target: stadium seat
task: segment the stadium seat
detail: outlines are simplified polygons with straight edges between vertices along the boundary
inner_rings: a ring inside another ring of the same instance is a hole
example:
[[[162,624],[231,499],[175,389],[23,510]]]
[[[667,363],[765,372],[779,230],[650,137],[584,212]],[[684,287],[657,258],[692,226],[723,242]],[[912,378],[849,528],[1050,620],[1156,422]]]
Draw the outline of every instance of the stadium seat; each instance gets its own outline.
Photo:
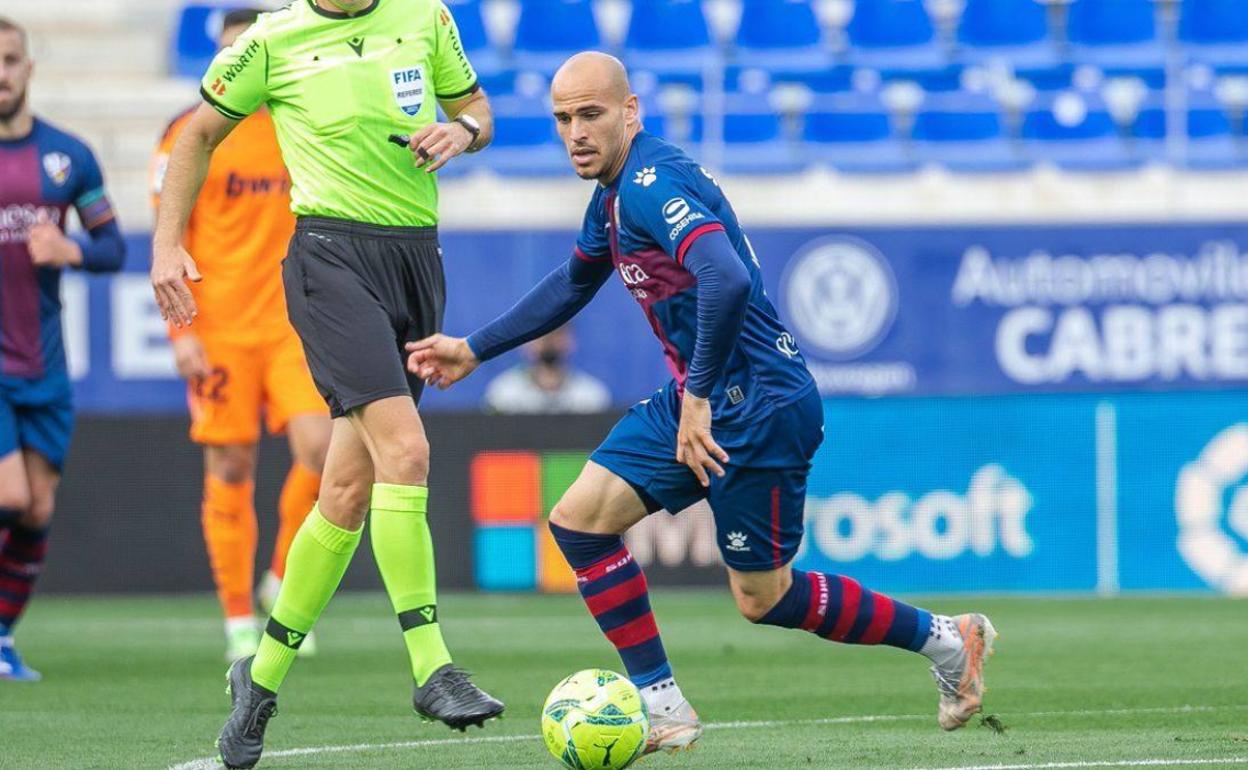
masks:
[[[1024,117],[1022,135],[1028,157],[1035,162],[1049,162],[1063,169],[1078,171],[1108,171],[1126,169],[1139,164],[1139,158],[1130,153],[1112,117],[1099,101],[1070,92],[1045,94],[1038,98]]]
[[[542,103],[526,97],[512,96],[494,99],[496,114],[494,126],[494,139],[489,152],[470,156],[472,163],[462,164],[467,168],[486,168],[504,176],[547,176],[561,174],[570,168],[565,150],[557,134],[553,117],[545,111]]]
[[[1182,7],[1179,36],[1185,44],[1190,57],[1195,61],[1219,68],[1236,69],[1248,69],[1248,9],[1243,0],[1184,0]]]
[[[569,56],[579,51],[601,48],[600,36],[590,0],[522,0],[514,45],[514,63],[517,68],[551,73]]]
[[[708,57],[713,54],[707,24],[699,0],[633,0],[632,13],[625,43],[625,61],[644,64],[645,68],[660,73],[701,73]]]
[[[1207,92],[1188,92],[1189,109],[1185,120],[1186,141],[1180,145],[1181,154],[1179,158],[1171,157],[1168,136],[1168,124],[1163,95],[1159,93],[1153,94],[1132,127],[1131,134],[1136,143],[1136,151],[1143,157],[1160,163],[1175,164],[1198,170],[1227,169],[1248,165],[1248,147],[1232,136],[1232,127],[1228,115]]]
[[[917,164],[894,135],[889,115],[877,95],[849,93],[819,96],[805,118],[803,130],[804,151],[811,162],[829,166],[844,173],[897,173],[915,170]]]
[[[502,57],[489,40],[483,19],[480,0],[447,0],[447,5],[455,20],[464,50],[479,75],[486,75],[500,71],[503,67]]]
[[[742,66],[774,70],[807,71],[821,70],[831,63],[821,44],[821,31],[810,0],[751,0],[744,5],[736,40],[736,63]]]
[[[1155,0],[1074,0],[1069,9],[1067,33],[1074,61],[1117,71],[1160,67],[1164,59],[1164,50],[1157,36]]]
[[[200,79],[217,52],[217,39],[225,13],[232,8],[242,7],[242,3],[189,3],[182,8],[178,19],[173,43],[174,47],[172,58],[174,74],[179,77]]]
[[[848,56],[851,63],[885,72],[936,69],[948,63],[946,52],[935,42],[933,26],[922,0],[857,0],[854,14],[846,30],[851,45]]]
[[[1016,145],[1006,137],[997,105],[988,96],[963,93],[929,94],[923,108],[916,114],[912,134],[917,158],[920,162],[940,165],[955,171],[973,173],[1015,171],[1025,168],[1028,164]]]
[[[774,84],[789,83],[802,85],[817,93],[828,93],[848,91],[853,87],[853,68],[845,65],[828,66],[818,70],[805,70],[791,71],[780,69],[765,70],[755,67],[734,66],[726,67],[724,79],[724,89],[729,92],[744,92],[763,93],[769,90]]]
[[[747,174],[795,173],[803,167],[799,144],[786,140],[781,131],[781,118],[770,107],[767,101],[754,94],[726,94],[723,128],[724,152],[721,168],[728,173]]]
[[[968,0],[958,30],[958,40],[961,46],[960,58],[967,63],[978,64],[1001,60],[1022,68],[1043,68],[1055,66],[1059,63],[1058,51],[1049,35],[1047,8],[1040,0]]]

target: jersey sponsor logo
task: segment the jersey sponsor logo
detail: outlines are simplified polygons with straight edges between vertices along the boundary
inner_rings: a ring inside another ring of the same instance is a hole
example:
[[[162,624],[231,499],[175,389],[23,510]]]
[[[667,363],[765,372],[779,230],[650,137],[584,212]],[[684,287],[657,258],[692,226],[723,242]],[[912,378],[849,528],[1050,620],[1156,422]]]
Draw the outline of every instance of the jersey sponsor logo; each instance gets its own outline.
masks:
[[[726,548],[731,551],[738,552],[749,552],[750,548],[747,544],[748,534],[737,531],[727,533],[726,537],[727,543]]]
[[[675,224],[689,215],[691,210],[687,201],[683,198],[677,197],[669,200],[665,203],[662,209],[662,213],[665,220],[668,224]]]
[[[72,161],[67,154],[60,152],[52,152],[43,156],[42,163],[44,170],[47,175],[56,186],[63,186],[68,179],[72,169]]]
[[[1178,475],[1175,497],[1178,530],[1177,545],[1179,553],[1192,570],[1212,586],[1234,594],[1248,594],[1248,551],[1241,545],[1248,540],[1248,487],[1245,483],[1248,472],[1248,424],[1240,423],[1224,429],[1205,446],[1197,458],[1183,467]]]
[[[631,294],[639,301],[648,298],[648,293],[638,285],[650,279],[650,277],[640,265],[629,263],[621,263],[618,268],[620,274],[623,281]]]
[[[785,271],[781,284],[782,308],[804,342],[835,358],[852,358],[875,347],[890,330],[898,309],[898,293],[895,278],[883,255],[866,242],[846,237],[834,237],[816,241],[800,249]]]
[[[641,185],[643,188],[647,188],[657,180],[657,176],[656,167],[646,167],[636,172],[634,183]]]
[[[0,245],[14,243],[27,243],[30,229],[37,221],[40,212],[44,213],[52,224],[59,226],[62,218],[60,209],[52,206],[38,206],[34,204],[11,204],[7,206],[0,206]]]
[[[253,63],[262,46],[258,40],[253,40],[214,82],[211,86],[211,90],[220,97],[227,93],[227,84],[232,83]]]
[[[347,45],[355,52],[357,56],[362,58],[365,42],[365,38],[358,36],[347,41]]]
[[[227,178],[226,187],[226,197],[231,198],[236,198],[248,195],[262,196],[267,195],[289,195],[291,187],[291,183],[288,177],[248,177],[231,172]]]
[[[390,74],[392,88],[396,102],[402,111],[410,117],[415,117],[420,111],[423,105],[425,92],[425,81],[421,67],[410,67],[392,70]]]

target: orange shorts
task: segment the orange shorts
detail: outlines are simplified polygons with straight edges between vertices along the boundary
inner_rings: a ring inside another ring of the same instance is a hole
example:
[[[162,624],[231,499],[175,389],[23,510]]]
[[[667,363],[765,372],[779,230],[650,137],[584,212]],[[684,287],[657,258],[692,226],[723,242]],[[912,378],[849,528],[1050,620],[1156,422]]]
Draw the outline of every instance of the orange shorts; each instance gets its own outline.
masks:
[[[281,434],[292,417],[307,414],[329,415],[328,407],[313,383],[300,341],[293,330],[272,342],[243,343],[200,337],[213,374],[189,383],[188,398],[192,420],[190,436],[196,443],[212,445],[251,444],[259,440],[262,414],[270,434]]]

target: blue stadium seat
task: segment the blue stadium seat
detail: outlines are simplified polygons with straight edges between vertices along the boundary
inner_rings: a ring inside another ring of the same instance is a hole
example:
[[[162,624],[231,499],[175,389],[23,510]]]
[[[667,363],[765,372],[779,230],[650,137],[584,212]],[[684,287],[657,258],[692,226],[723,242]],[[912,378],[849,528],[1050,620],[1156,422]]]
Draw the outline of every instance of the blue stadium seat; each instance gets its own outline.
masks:
[[[1218,68],[1239,69],[1248,68],[1248,9],[1243,0],[1183,0],[1179,37],[1183,40],[1192,59]]]
[[[493,100],[495,117],[493,142],[488,152],[470,156],[471,162],[463,166],[488,169],[505,176],[545,176],[561,174],[570,169],[570,162],[556,131],[554,118],[546,110],[545,101],[521,96],[502,96]]]
[[[960,55],[964,62],[978,64],[998,60],[1007,61],[1016,67],[1034,68],[1053,67],[1059,62],[1058,51],[1049,35],[1047,7],[1038,0],[968,0],[958,30],[958,39],[962,47]]]
[[[500,71],[503,67],[503,61],[498,51],[489,40],[482,15],[480,0],[447,0],[447,5],[455,20],[465,52],[479,75],[491,74]]]
[[[1130,153],[1113,119],[1101,103],[1067,92],[1059,94],[1047,94],[1037,99],[1023,119],[1022,134],[1027,154],[1034,162],[1046,161],[1064,169],[1078,171],[1109,171],[1130,168],[1139,164],[1139,158]]]
[[[765,70],[755,67],[743,67],[734,65],[726,68],[725,72],[724,89],[729,92],[748,92],[765,93],[773,85],[783,83],[793,83],[805,86],[815,93],[828,93],[848,91],[853,87],[853,68],[846,65],[828,66],[818,70],[805,70],[791,71],[780,69]]]
[[[699,0],[633,0],[631,17],[625,44],[625,58],[627,62],[643,63],[646,68],[659,73],[700,73],[705,65],[706,57],[713,54],[706,20]]]
[[[590,0],[522,0],[514,45],[515,65],[519,68],[552,73],[567,57],[581,50],[601,48],[600,37]]]
[[[803,133],[803,150],[810,162],[825,165],[846,173],[900,173],[914,170],[918,165],[894,135],[888,112],[875,94],[848,93],[819,96],[805,118]]]
[[[962,93],[928,95],[924,105],[916,115],[912,133],[917,158],[922,162],[940,165],[955,171],[972,173],[1018,171],[1028,165],[1019,148],[1006,137],[997,105],[988,96]]]
[[[1232,136],[1232,128],[1228,115],[1219,107],[1205,103],[1190,109],[1186,117],[1187,142],[1182,146],[1182,154],[1178,161],[1183,166],[1199,170],[1226,169],[1248,166],[1248,155],[1244,146]],[[1132,129],[1132,136],[1136,139],[1138,153],[1143,157],[1163,163],[1174,163],[1177,159],[1170,157],[1170,148],[1167,141],[1167,113],[1158,105],[1162,101],[1159,94],[1146,109],[1142,110]]]
[[[1068,34],[1073,60],[1107,69],[1123,70],[1160,67],[1164,59],[1164,50],[1157,36],[1155,0],[1075,0],[1069,7]]]
[[[173,69],[177,77],[200,79],[217,52],[217,40],[225,13],[232,8],[241,7],[241,3],[219,3],[187,3],[180,12],[173,41]]]
[[[669,141],[679,144],[688,152],[693,153],[692,147],[702,144],[704,131],[704,119],[699,113],[690,116],[687,124],[681,125],[671,118],[662,114],[656,110],[643,112],[643,120],[646,131]]]
[[[754,94],[726,94],[723,133],[725,146],[721,167],[725,172],[739,174],[769,174],[794,173],[801,170],[803,164],[797,143],[785,139],[781,133],[781,118],[769,108],[767,101]]]
[[[851,46],[848,55],[851,62],[858,66],[885,71],[902,71],[941,68],[948,62],[945,53],[935,41],[933,27],[922,0],[858,0],[853,17],[846,30]]]
[[[745,3],[736,39],[736,63],[743,66],[796,71],[813,71],[825,68],[830,62],[821,44],[821,31],[810,0],[751,0]]]

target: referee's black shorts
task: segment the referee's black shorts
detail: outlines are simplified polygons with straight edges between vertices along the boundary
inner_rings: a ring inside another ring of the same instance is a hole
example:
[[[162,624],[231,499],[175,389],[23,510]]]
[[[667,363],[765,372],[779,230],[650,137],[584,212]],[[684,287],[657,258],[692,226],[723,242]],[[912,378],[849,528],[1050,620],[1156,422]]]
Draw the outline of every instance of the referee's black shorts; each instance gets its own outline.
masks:
[[[354,408],[388,397],[408,394],[418,403],[424,382],[406,372],[404,344],[440,332],[445,302],[445,282],[436,227],[386,227],[318,217],[300,217],[283,264],[283,278],[290,320],[301,339],[315,385],[330,407],[332,417],[341,417]]]

